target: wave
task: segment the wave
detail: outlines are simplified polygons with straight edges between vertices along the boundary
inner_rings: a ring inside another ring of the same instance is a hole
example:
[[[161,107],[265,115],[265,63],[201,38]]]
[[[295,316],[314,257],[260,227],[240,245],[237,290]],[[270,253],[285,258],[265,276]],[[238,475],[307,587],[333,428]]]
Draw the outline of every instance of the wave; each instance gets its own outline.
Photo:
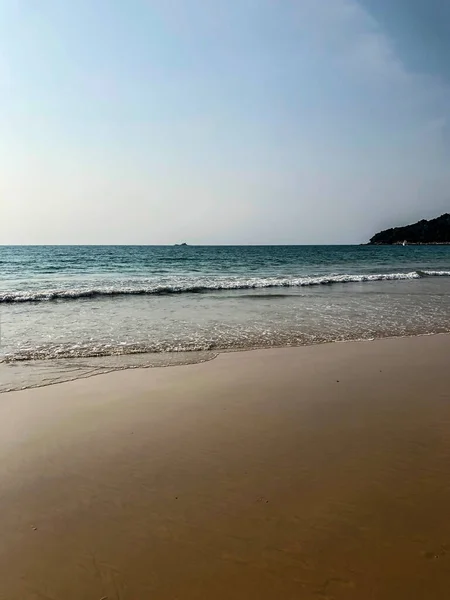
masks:
[[[425,271],[418,271],[418,274],[422,276],[439,277],[449,277],[450,275],[450,271],[442,270],[427,270]]]
[[[439,271],[428,270],[403,273],[373,274],[335,274],[323,276],[290,278],[223,278],[188,280],[179,280],[172,283],[162,284],[128,286],[124,285],[112,286],[84,287],[65,289],[45,289],[41,290],[0,292],[0,303],[44,302],[62,300],[90,299],[94,298],[136,295],[164,295],[188,293],[202,293],[226,290],[243,290],[292,287],[304,287],[325,285],[385,281],[412,280],[427,277],[450,277],[450,271]]]
[[[59,344],[29,348],[25,348],[0,356],[0,364],[7,364],[39,360],[86,359],[90,358],[121,359],[142,355],[150,355],[171,354],[175,355],[208,352],[220,349],[215,342],[174,342],[162,341],[158,343],[133,343],[116,345],[107,343],[85,344]],[[240,344],[224,344],[220,346],[221,351],[232,348],[247,348],[244,342]]]

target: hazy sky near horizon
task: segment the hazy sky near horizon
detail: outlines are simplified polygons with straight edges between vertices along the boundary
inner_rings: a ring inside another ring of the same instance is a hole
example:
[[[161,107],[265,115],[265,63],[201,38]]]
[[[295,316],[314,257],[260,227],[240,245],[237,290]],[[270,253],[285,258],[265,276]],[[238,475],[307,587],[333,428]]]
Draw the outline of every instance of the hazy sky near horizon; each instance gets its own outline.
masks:
[[[445,0],[80,0],[73,3],[54,0],[0,0],[0,244],[105,243],[160,244],[184,241],[191,243],[359,243],[381,228],[435,216],[450,209],[450,4]]]

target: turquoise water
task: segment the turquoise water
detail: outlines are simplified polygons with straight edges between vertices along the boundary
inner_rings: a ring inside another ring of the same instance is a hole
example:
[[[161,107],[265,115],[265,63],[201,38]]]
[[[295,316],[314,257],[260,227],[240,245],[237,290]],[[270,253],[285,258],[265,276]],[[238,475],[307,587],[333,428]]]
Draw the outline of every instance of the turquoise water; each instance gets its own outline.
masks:
[[[443,332],[450,330],[450,246],[345,246],[177,247],[103,246],[59,247],[0,247],[0,309],[1,313],[0,390],[36,385],[116,368],[204,360],[221,350],[317,343],[328,341]]]

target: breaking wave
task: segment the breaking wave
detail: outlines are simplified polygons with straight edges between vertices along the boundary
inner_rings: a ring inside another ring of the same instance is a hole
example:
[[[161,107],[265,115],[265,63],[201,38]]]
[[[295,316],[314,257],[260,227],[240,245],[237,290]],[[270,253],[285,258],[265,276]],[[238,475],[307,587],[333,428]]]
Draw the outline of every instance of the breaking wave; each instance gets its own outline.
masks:
[[[17,303],[83,299],[135,295],[164,295],[188,293],[203,293],[227,290],[244,290],[270,288],[303,287],[338,284],[375,282],[380,281],[412,280],[427,277],[450,277],[450,271],[434,271],[429,270],[404,273],[372,274],[335,274],[323,276],[290,278],[286,277],[282,278],[273,277],[263,278],[216,278],[192,280],[193,279],[176,280],[171,283],[160,283],[152,282],[145,285],[141,283],[133,285],[127,285],[88,287],[81,287],[66,289],[47,289],[27,291],[14,291],[0,292],[0,303]]]

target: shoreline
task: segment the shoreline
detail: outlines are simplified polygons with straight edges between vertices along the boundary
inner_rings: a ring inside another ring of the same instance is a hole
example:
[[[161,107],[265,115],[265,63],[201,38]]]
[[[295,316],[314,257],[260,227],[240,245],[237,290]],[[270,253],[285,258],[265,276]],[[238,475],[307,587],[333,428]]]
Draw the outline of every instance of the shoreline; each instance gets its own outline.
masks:
[[[217,359],[221,354],[255,352],[260,351],[305,348],[336,344],[374,342],[385,340],[405,339],[444,335],[450,335],[450,330],[437,332],[400,335],[389,335],[381,337],[377,337],[320,341],[308,344],[277,345],[269,346],[258,346],[246,348],[229,348],[221,349],[182,351],[183,352],[139,353],[85,357],[73,357],[57,359],[49,359],[48,363],[61,361],[74,364],[83,360],[102,359],[125,359],[133,357],[138,357],[142,358],[151,356],[166,357],[177,357],[181,354],[186,354],[190,356],[209,354],[212,356],[203,357],[193,360],[162,364],[122,365],[106,367],[101,371],[83,374],[70,378],[66,378],[56,381],[43,382],[10,389],[0,390],[0,395],[10,393],[52,386],[109,374],[119,371],[155,369],[188,366],[192,364],[200,364]],[[45,363],[46,359],[36,359],[36,360],[0,362],[0,370],[4,366],[16,365],[20,366],[24,365],[28,367],[37,364]]]
[[[10,600],[102,598],[219,599],[237,598],[357,600],[361,598],[406,599],[413,597],[441,598],[450,587],[450,524],[447,518],[450,493],[447,474],[450,457],[450,373],[448,367],[450,335],[444,334],[220,354],[215,360],[176,368],[131,369],[46,387],[5,393],[0,401],[0,526],[0,565],[3,593]]]
[[[367,246],[446,246],[450,245],[450,242],[429,242],[425,243],[417,242],[408,242],[405,244],[399,241],[400,242],[391,242],[393,243],[385,242],[375,242],[373,243],[369,242],[361,244]]]

